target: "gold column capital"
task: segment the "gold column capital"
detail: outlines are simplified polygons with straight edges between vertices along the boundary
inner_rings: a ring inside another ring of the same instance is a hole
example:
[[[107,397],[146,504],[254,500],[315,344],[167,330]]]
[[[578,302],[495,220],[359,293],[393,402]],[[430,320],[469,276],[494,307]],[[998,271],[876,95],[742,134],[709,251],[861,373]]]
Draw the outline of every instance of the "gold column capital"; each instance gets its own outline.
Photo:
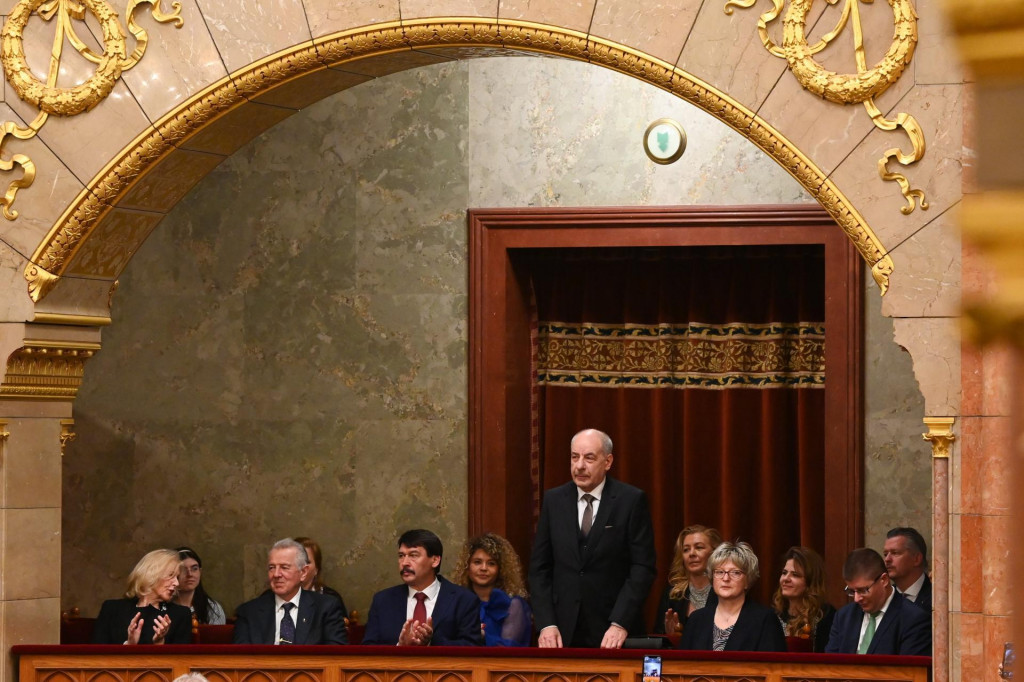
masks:
[[[931,443],[933,459],[948,459],[955,437],[952,427],[956,417],[925,417],[923,421],[928,429],[927,433],[923,434],[923,439]]]
[[[10,433],[7,429],[8,422],[4,420],[0,420],[0,443],[5,441],[10,437]]]
[[[66,445],[77,438],[77,433],[73,432],[74,423],[74,419],[60,419],[61,432],[59,437],[60,441],[60,448],[61,456],[64,457]]]

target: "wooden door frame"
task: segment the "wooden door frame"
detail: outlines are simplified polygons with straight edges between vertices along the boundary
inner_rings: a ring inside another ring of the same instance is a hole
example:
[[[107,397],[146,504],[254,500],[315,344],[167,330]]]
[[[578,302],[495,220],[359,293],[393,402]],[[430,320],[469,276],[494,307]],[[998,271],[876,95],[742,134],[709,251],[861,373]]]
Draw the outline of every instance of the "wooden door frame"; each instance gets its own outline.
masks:
[[[470,262],[469,266],[468,527],[471,535],[489,531],[505,535],[526,560],[533,536],[528,510],[533,503],[530,474],[530,428],[529,331],[528,292],[510,254],[518,249],[533,248],[821,244],[825,251],[825,453],[826,545],[823,549],[831,596],[836,599],[841,586],[841,567],[848,551],[863,544],[863,336],[862,307],[864,265],[851,242],[822,208],[815,205],[760,205],[720,207],[473,209],[468,212]]]

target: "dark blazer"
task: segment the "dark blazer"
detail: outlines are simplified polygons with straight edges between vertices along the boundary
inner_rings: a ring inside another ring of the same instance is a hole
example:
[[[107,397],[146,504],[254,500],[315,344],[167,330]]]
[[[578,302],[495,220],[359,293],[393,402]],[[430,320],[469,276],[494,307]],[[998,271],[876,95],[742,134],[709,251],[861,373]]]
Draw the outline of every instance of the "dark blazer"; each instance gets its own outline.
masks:
[[[152,644],[153,624],[160,611],[153,607],[137,607],[137,598],[104,600],[96,622],[92,638],[93,644],[123,644],[127,639],[127,628],[137,612],[143,613],[143,624],[139,644]],[[171,624],[164,640],[166,644],[190,644],[192,640],[191,613],[189,608],[171,603],[163,604],[164,612],[171,617]]]
[[[931,611],[924,611],[896,592],[867,650],[867,654],[904,655],[931,656]],[[865,614],[857,603],[850,603],[839,610],[835,617],[825,653],[857,653],[861,625]]]
[[[924,581],[921,589],[914,604],[926,612],[930,614],[932,610],[932,584],[929,576],[925,575]]]
[[[557,624],[564,645],[597,647],[611,623],[618,623],[634,636],[646,634],[642,610],[656,572],[652,525],[645,492],[607,476],[596,517],[586,544],[582,543],[578,522],[578,488],[571,482],[545,492],[530,563],[529,578],[537,630]]]
[[[474,593],[438,576],[441,587],[431,617],[433,628],[432,645],[477,646],[483,644],[480,627],[479,600]],[[362,644],[367,645],[396,645],[406,620],[409,589],[407,585],[401,584],[378,592],[373,596]]]
[[[774,610],[752,601],[748,596],[745,600],[732,632],[726,643],[724,651],[755,651],[784,652],[788,650],[781,623]],[[716,607],[709,606],[698,610],[691,614],[685,628],[678,648],[689,650],[713,650],[713,630]]]
[[[299,600],[298,614],[295,618],[295,644],[348,644],[347,633],[339,602],[336,598],[303,589]],[[234,644],[274,644],[276,621],[275,613],[276,605],[274,593],[268,590],[256,598],[244,603],[237,608],[233,639]]]

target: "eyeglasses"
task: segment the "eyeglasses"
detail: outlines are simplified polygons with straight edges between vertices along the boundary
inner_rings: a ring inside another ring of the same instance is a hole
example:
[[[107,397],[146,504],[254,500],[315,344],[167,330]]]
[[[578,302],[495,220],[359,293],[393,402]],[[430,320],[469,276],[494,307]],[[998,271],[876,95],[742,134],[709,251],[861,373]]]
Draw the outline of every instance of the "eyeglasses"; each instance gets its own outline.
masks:
[[[727,576],[732,579],[737,580],[745,575],[743,571],[737,569],[727,570],[717,569],[712,571],[714,578],[724,579]]]
[[[847,586],[844,590],[845,594],[852,599],[855,595],[866,596],[878,581],[887,573],[883,572],[876,577],[867,587],[853,588]]]

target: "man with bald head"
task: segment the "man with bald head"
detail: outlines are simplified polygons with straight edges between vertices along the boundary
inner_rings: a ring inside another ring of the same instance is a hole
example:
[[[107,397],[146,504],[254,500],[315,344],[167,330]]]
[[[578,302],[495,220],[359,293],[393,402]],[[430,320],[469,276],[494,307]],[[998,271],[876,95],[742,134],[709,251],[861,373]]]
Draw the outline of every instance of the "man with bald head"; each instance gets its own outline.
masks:
[[[529,574],[535,622],[539,632],[538,643],[541,647],[587,647],[620,648],[629,634],[640,635],[645,632],[642,610],[656,572],[655,554],[652,525],[645,492],[606,475],[613,463],[612,442],[608,435],[593,428],[576,433],[571,442],[570,470],[572,481],[545,492],[531,558]]]

